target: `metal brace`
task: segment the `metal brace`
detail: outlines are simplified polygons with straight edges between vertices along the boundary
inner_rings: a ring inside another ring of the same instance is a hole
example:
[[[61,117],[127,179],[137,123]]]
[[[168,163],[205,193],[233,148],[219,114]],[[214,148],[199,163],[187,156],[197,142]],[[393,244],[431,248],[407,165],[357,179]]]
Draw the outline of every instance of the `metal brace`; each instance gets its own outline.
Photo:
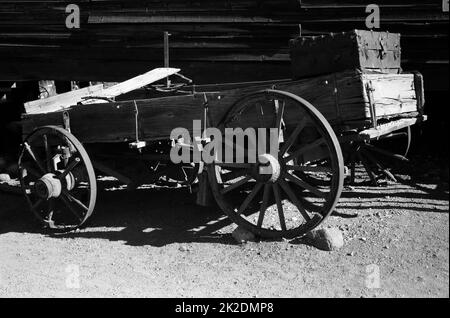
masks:
[[[70,133],[71,133],[70,122],[70,116],[68,111],[64,111],[62,115],[63,115],[63,128],[69,132]]]
[[[136,141],[129,144],[129,147],[132,149],[136,149],[140,152],[141,152],[143,147],[144,149],[147,145],[145,141],[140,141],[139,138],[139,113],[138,106],[136,100],[134,100],[135,112],[135,133]]]
[[[372,88],[372,83],[370,80],[366,85],[366,89],[368,96],[369,101],[370,111],[372,122],[373,128],[377,128],[378,126],[377,118],[376,109],[374,101],[373,92],[375,91],[373,87]]]

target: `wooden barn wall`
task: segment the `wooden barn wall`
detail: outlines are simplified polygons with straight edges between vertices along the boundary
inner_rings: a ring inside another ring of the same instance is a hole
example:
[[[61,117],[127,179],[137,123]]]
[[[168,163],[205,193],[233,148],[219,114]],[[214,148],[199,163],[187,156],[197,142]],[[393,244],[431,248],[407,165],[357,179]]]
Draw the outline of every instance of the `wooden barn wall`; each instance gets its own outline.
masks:
[[[119,81],[163,64],[163,48],[162,31],[171,32],[171,65],[183,68],[183,74],[195,79],[197,83],[256,80],[290,77],[288,40],[298,35],[301,23],[303,35],[314,35],[330,32],[346,31],[356,28],[365,28],[366,5],[374,1],[346,0],[263,0],[257,1],[235,0],[151,0],[143,1],[127,0],[43,1],[21,0],[12,1],[0,0],[0,80],[18,80],[41,79]],[[425,74],[428,90],[448,90],[448,13],[443,13],[441,0],[377,0],[381,6],[382,30],[402,33],[404,68],[408,70],[419,70]],[[81,28],[77,30],[65,28],[65,8],[70,2],[80,5],[82,15]]]

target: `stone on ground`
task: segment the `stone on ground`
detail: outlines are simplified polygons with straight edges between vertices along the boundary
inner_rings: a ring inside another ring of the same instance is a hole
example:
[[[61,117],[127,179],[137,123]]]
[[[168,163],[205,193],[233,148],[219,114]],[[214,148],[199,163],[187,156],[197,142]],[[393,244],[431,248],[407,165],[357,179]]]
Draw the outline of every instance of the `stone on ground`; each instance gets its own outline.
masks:
[[[256,238],[254,234],[247,230],[239,226],[233,231],[232,235],[233,237],[239,244],[248,242],[252,242],[256,240]]]
[[[342,232],[336,228],[329,229],[321,229],[312,231],[308,233],[306,237],[311,244],[317,248],[326,251],[333,251],[341,249],[344,245],[344,240]]]

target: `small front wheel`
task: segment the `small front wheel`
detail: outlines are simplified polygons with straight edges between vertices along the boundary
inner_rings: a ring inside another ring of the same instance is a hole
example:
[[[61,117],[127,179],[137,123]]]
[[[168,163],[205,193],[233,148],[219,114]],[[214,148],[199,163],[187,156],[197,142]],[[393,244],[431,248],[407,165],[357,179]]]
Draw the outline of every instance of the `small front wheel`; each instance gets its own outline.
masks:
[[[80,142],[70,133],[66,130],[55,126],[46,126],[37,129],[27,137],[23,144],[18,163],[21,185],[27,201],[33,213],[44,226],[54,231],[67,232],[80,227],[86,222],[91,215],[95,207],[97,190],[96,179],[93,166],[86,151]]]

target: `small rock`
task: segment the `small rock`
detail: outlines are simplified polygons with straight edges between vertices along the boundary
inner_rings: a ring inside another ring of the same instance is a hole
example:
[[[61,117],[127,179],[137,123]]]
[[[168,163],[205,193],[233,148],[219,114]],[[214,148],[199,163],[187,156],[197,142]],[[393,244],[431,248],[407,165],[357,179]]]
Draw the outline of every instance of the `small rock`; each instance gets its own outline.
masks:
[[[179,247],[179,251],[184,252],[188,252],[189,250],[189,248],[187,246],[183,245]]]
[[[240,244],[248,242],[252,242],[256,240],[256,238],[254,234],[245,229],[241,227],[239,227],[235,229],[232,234],[233,238]]]
[[[7,182],[11,181],[11,179],[9,175],[10,174],[0,174],[0,182]]]
[[[363,242],[366,242],[367,240],[367,238],[363,237],[359,239]]]
[[[344,246],[344,240],[342,232],[336,228],[332,228],[330,229],[321,229],[312,231],[306,236],[312,245],[319,249],[326,251],[334,251],[339,249]]]
[[[346,255],[352,257],[355,256],[355,252],[350,252],[352,253],[349,253]]]

